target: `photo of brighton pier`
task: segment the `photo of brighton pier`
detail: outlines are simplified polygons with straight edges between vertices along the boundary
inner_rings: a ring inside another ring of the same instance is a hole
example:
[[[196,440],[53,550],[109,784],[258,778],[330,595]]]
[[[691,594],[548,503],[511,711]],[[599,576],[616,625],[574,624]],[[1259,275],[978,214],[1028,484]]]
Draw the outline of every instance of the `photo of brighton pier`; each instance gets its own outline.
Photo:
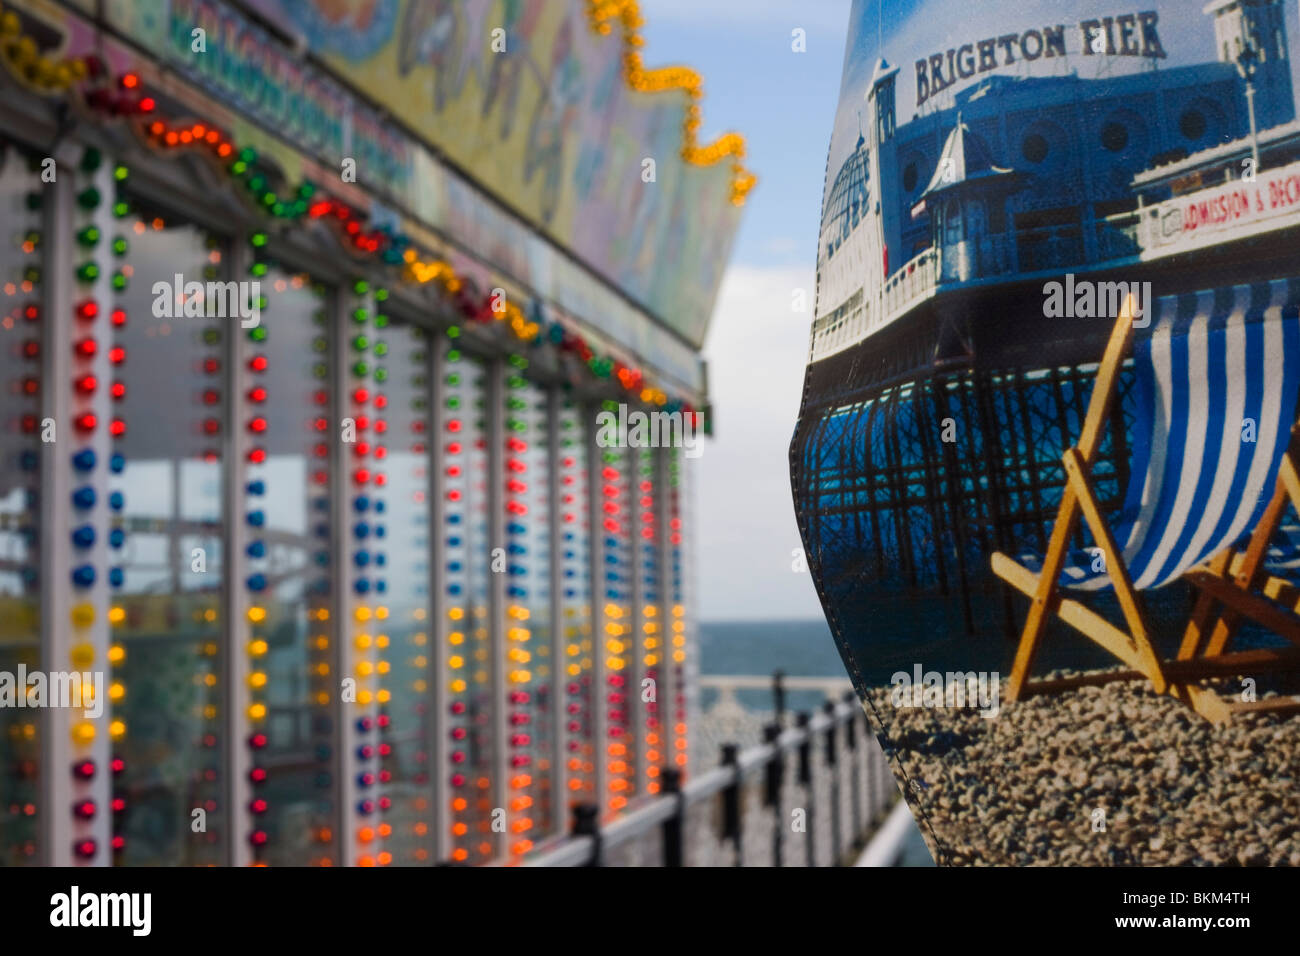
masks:
[[[789,451],[796,512],[817,586],[842,657],[875,720],[936,860],[1189,863],[1237,858],[1212,846],[1253,829],[1241,808],[1204,810],[1189,844],[1157,837],[1186,780],[1174,772],[1116,836],[1115,806],[1153,781],[1145,762],[1224,766],[1201,748],[1243,747],[1252,735],[1284,734],[1287,775],[1296,768],[1295,686],[1271,672],[1293,668],[1295,499],[1283,493],[1290,427],[1296,419],[1286,356],[1266,371],[1265,357],[1285,354],[1300,303],[1300,125],[1295,117],[1295,4],[1219,0],[1103,17],[1077,2],[1042,5],[1057,21],[1033,24],[1013,4],[991,4],[989,25],[931,19],[945,5],[855,3],[827,172],[817,266],[817,299],[801,413]],[[890,676],[924,669],[965,675],[1000,673],[1005,683],[999,720],[981,721],[977,711],[889,706]],[[1269,581],[1273,611],[1238,614],[1237,599],[1200,574]],[[1222,698],[1192,682],[1193,659],[1231,647],[1255,657],[1216,660]],[[1076,728],[1094,718],[1122,713],[1137,723],[1135,746]],[[1278,713],[1233,723],[1211,746],[1198,725],[1241,708]],[[1238,433],[1252,408],[1273,422],[1267,448]],[[1276,839],[1250,861],[1300,862],[1300,845]],[[1074,796],[1038,786],[1039,758],[1066,780],[1077,777]],[[1111,805],[1111,838],[1096,838],[1084,808]],[[1277,789],[1267,803],[1269,820],[1297,811],[1293,795]],[[1086,754],[1109,741],[1114,767],[1089,766]],[[1179,729],[1146,734],[1153,722],[1177,720]],[[1215,626],[1213,600],[1234,600]],[[1081,672],[1106,672],[1066,690]]]

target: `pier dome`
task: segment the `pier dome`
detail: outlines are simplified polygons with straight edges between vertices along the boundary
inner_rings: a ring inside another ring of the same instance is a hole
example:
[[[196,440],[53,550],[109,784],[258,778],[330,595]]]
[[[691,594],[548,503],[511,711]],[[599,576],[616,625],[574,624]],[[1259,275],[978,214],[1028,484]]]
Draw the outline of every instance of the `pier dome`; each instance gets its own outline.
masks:
[[[845,238],[866,214],[869,198],[869,155],[864,139],[860,134],[855,150],[843,164],[828,195],[824,218],[825,228],[834,236]]]

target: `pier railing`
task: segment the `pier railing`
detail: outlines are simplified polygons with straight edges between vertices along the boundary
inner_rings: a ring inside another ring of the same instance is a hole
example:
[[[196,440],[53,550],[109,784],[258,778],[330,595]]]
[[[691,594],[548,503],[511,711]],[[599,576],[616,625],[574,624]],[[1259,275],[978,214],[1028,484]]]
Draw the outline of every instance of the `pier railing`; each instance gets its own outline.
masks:
[[[798,711],[790,728],[774,721],[764,728],[764,742],[743,750],[734,744],[723,744],[719,765],[683,782],[676,769],[665,769],[661,777],[664,792],[612,820],[601,822],[595,807],[583,804],[575,809],[571,836],[553,846],[544,848],[526,862],[531,866],[818,866],[852,864],[898,799],[898,788],[855,695],[850,691],[840,700],[827,700],[820,712]]]

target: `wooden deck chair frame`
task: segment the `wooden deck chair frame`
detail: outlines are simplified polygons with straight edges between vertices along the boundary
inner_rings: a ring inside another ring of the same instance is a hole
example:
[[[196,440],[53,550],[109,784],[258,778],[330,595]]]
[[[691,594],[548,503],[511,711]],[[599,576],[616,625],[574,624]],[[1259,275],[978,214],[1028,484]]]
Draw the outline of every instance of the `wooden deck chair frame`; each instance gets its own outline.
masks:
[[[1300,448],[1295,427],[1280,467],[1276,489],[1263,516],[1240,553],[1225,550],[1182,575],[1200,591],[1185,631],[1176,660],[1162,661],[1156,653],[1140,594],[1134,587],[1116,541],[1098,505],[1090,471],[1117,393],[1118,376],[1132,337],[1134,299],[1126,298],[1106,347],[1079,440],[1062,454],[1067,480],[1040,573],[1035,573],[1001,552],[992,555],[992,571],[1032,600],[1016,654],[1007,695],[1012,702],[1033,694],[1052,693],[1080,685],[1127,679],[1148,679],[1157,693],[1170,693],[1213,722],[1225,723],[1235,711],[1252,710],[1300,710],[1300,701],[1286,696],[1248,703],[1227,703],[1212,690],[1196,683],[1205,679],[1300,667],[1300,588],[1262,571],[1267,548],[1290,503],[1300,511]],[[1082,603],[1061,595],[1060,578],[1079,519],[1083,518],[1104,555],[1105,566],[1128,627],[1127,633]],[[1127,664],[1129,669],[1055,680],[1028,680],[1050,617],[1056,616]],[[1249,618],[1285,637],[1292,648],[1231,653],[1226,651],[1242,619]]]

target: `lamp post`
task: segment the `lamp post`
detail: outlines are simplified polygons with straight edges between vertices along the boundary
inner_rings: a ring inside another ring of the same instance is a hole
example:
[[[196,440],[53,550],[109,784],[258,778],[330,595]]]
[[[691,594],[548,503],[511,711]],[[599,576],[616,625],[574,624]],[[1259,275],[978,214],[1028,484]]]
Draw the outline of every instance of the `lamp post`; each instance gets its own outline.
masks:
[[[1252,81],[1258,65],[1258,52],[1253,39],[1248,39],[1236,58],[1236,65],[1239,73],[1245,81],[1245,94],[1247,100],[1252,152],[1252,174],[1257,174],[1259,170],[1259,150],[1254,103],[1255,89]]]

